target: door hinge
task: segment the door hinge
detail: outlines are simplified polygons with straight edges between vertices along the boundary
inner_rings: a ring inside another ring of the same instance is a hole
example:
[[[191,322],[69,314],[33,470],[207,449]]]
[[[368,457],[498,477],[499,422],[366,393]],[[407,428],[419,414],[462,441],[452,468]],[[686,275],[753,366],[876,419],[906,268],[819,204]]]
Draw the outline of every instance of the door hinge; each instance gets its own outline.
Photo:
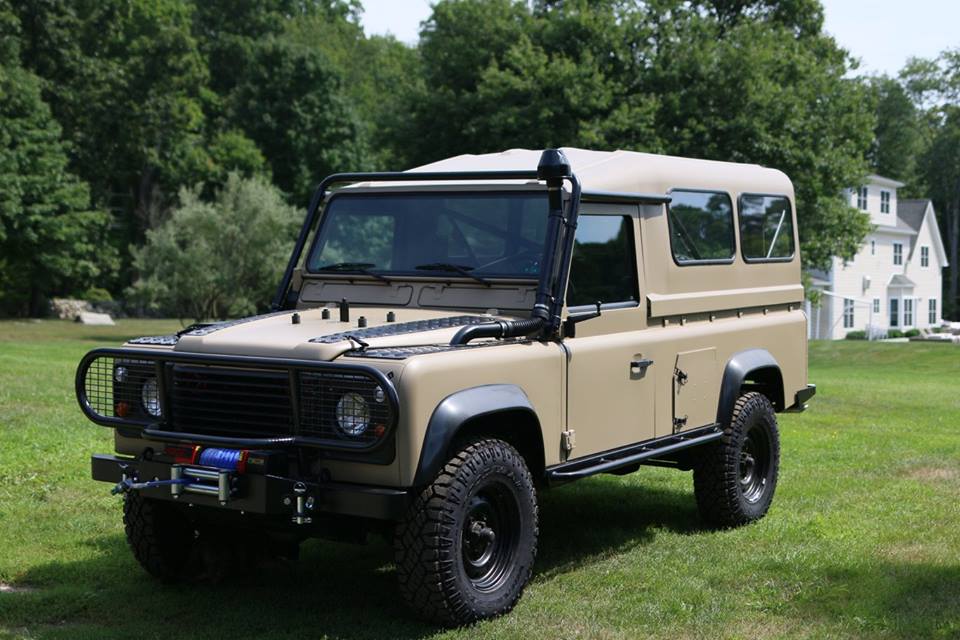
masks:
[[[685,385],[688,379],[688,375],[682,369],[676,368],[674,373],[676,378],[677,383],[681,386]]]
[[[673,420],[674,432],[678,431],[683,429],[686,425],[688,418],[689,417],[685,415],[681,417],[675,417]]]
[[[570,453],[575,447],[575,430],[570,429],[562,432],[561,445],[563,449],[566,453]]]

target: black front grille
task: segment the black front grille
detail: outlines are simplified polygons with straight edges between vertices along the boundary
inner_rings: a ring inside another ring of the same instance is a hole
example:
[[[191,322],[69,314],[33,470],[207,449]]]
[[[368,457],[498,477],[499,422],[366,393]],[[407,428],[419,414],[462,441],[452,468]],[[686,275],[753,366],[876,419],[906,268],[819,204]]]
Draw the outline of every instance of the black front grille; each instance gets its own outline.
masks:
[[[205,367],[173,365],[169,394],[169,415],[175,429],[184,432],[232,436],[289,436],[293,430],[293,421],[289,374],[281,371],[246,370],[237,368]]]
[[[106,426],[143,428],[149,438],[176,438],[175,433],[196,434],[200,443],[206,435],[223,445],[229,437],[239,441],[263,440],[263,446],[273,446],[282,442],[311,447],[370,452],[391,441],[398,414],[398,397],[389,377],[370,367],[289,359],[212,355],[124,348],[120,349],[96,349],[85,356],[78,367],[75,385],[79,405],[90,420]]]

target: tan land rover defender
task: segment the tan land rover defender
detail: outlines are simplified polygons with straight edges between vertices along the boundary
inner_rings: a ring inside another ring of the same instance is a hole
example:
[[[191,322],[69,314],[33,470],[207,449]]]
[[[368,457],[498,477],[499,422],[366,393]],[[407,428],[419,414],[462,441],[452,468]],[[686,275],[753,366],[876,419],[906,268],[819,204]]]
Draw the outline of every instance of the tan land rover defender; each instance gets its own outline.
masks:
[[[133,554],[149,573],[169,581],[197,573],[203,548],[250,547],[293,556],[305,538],[393,531],[400,592],[422,615],[445,624],[459,624],[508,612],[531,577],[538,539],[538,491],[600,473],[624,474],[646,464],[693,471],[694,494],[703,521],[720,528],[745,524],[765,516],[775,492],[780,451],[776,412],[802,410],[815,389],[806,378],[806,331],[793,188],[784,173],[763,167],[635,153],[563,149],[455,157],[403,173],[337,174],[319,184],[269,314],[190,327],[174,335],[133,339],[121,348],[95,349],[80,362],[75,387],[81,408],[92,421],[115,429],[115,455],[93,455],[92,475],[123,493],[125,530]]]

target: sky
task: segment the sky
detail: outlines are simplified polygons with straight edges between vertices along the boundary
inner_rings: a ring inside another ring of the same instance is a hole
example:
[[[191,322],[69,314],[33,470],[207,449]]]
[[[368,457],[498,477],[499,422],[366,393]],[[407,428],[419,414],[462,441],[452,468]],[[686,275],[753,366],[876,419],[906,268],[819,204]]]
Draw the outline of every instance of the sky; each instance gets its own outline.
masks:
[[[861,61],[860,71],[864,73],[896,75],[910,56],[934,57],[943,50],[949,48],[960,48],[960,32],[956,28],[960,23],[960,0],[826,0],[822,0],[825,7],[825,28],[844,48]],[[417,40],[420,22],[429,18],[431,2],[427,0],[361,0],[365,9],[362,19],[367,34],[392,34],[400,40],[412,44]]]

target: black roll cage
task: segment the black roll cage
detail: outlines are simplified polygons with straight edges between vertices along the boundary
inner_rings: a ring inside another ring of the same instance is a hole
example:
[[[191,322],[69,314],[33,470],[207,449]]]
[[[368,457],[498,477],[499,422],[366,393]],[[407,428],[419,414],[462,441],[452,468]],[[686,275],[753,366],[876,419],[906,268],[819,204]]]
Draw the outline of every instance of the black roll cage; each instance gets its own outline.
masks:
[[[563,176],[541,177],[538,170],[451,172],[372,172],[331,174],[320,183],[311,198],[305,219],[271,306],[271,312],[289,308],[288,294],[294,273],[299,263],[311,232],[317,226],[323,201],[332,186],[361,182],[402,182],[536,180],[547,183],[550,211],[544,247],[544,254],[533,315],[545,321],[544,336],[550,336],[558,334],[579,211],[581,188],[579,180],[570,170]],[[561,190],[564,182],[569,183],[571,196],[565,212],[561,200]]]

